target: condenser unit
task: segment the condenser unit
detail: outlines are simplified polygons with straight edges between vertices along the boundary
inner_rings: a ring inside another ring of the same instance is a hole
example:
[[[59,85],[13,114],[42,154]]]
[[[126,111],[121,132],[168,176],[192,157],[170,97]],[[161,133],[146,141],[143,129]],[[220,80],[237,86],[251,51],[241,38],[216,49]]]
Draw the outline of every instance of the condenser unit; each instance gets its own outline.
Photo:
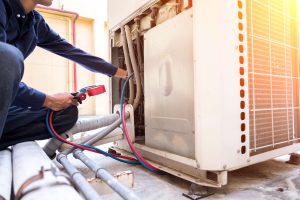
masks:
[[[298,0],[211,0],[177,1],[145,1],[127,11],[128,15],[113,21],[110,25],[111,47],[111,59],[117,65],[124,65],[120,28],[125,25],[131,26],[133,40],[141,36],[142,41],[143,63],[141,67],[144,93],[144,99],[135,115],[135,144],[138,150],[148,159],[165,171],[198,184],[218,187],[227,183],[227,172],[246,166],[300,150],[299,108],[299,80],[300,76],[299,65],[299,11],[300,5]],[[109,0],[109,16],[115,16],[120,8],[125,8],[128,1]],[[113,88],[113,105],[118,103],[120,83],[115,80],[112,84]],[[117,142],[116,146],[122,149],[128,149],[123,142]],[[129,1],[134,5],[136,1]]]

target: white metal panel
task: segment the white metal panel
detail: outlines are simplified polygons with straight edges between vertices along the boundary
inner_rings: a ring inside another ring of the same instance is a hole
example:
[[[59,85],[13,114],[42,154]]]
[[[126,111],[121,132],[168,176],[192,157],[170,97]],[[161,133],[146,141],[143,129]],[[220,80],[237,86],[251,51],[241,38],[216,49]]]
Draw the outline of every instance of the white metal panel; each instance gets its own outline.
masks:
[[[126,19],[132,14],[137,12],[137,10],[143,6],[145,4],[150,3],[155,1],[157,0],[125,0],[127,1],[121,0],[109,0],[108,3],[108,17],[109,29],[110,29],[117,25]]]
[[[145,133],[146,139],[146,145],[152,147],[190,158],[194,158],[195,154],[194,119],[194,114],[193,57],[193,31],[192,8],[163,23],[148,31],[145,35],[145,117],[146,129]]]
[[[240,93],[239,53],[238,10],[238,1],[208,0],[198,0],[193,2],[194,14],[195,76],[195,106],[196,150],[196,159],[202,170],[223,170],[246,163],[249,156],[248,151],[248,143],[245,144],[247,150],[245,154],[241,154],[241,139],[240,100],[241,102]],[[248,126],[247,117],[244,123]],[[245,138],[248,138],[248,130]],[[248,113],[247,108],[244,112]],[[245,104],[248,105],[247,99]]]
[[[300,145],[299,143],[297,144],[293,144],[282,148],[276,149],[259,154],[252,156],[248,159],[246,164],[242,166],[236,166],[235,168],[231,168],[230,170],[234,170],[239,168],[244,167],[268,160],[274,158],[284,155],[290,154],[292,152],[298,152],[300,149]]]

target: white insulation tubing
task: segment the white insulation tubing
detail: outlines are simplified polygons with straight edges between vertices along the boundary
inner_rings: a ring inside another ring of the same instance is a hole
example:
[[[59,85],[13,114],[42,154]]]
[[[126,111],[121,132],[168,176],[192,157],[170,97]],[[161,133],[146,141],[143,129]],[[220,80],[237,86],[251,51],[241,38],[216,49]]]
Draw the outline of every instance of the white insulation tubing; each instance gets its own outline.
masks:
[[[70,182],[64,177],[59,175],[58,168],[54,164],[48,157],[36,142],[25,142],[13,146],[13,183],[15,195],[23,183],[33,176],[38,175],[43,167],[44,178],[33,182],[27,186],[24,190],[24,192],[29,191],[34,188],[38,188],[38,189],[27,194],[21,200],[41,200],[39,199],[48,200],[64,200],[66,199],[79,200],[83,199],[70,184]],[[59,185],[55,183],[66,184],[64,185]]]
[[[89,131],[99,129],[109,125],[113,123],[120,118],[118,114],[112,114],[110,115],[93,117],[91,118],[80,118],[74,126],[69,130],[65,132],[65,133],[61,135],[66,138],[67,136],[72,137],[72,135],[76,134],[77,133]],[[60,140],[52,138],[48,142],[43,148],[47,155],[52,158],[55,154],[56,150],[63,144]]]
[[[11,195],[12,177],[12,163],[11,152],[8,150],[2,150],[4,151],[0,151],[0,196],[2,196],[5,200],[9,200]]]
[[[87,131],[89,131],[93,130],[107,126],[119,119],[119,115],[117,114],[110,114],[112,115],[103,116],[99,116],[91,118],[80,118],[77,122],[71,129],[64,133],[68,135]]]

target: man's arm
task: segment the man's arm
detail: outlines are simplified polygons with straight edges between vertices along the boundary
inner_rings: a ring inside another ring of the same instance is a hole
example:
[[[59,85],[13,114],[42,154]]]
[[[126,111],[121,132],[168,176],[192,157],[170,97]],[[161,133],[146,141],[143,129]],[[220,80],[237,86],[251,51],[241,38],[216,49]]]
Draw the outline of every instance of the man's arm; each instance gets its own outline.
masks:
[[[80,49],[75,47],[71,44],[61,37],[49,27],[45,21],[39,13],[35,12],[38,16],[38,46],[39,46],[58,55],[62,56],[75,62],[94,72],[98,72],[110,76],[114,76],[122,78],[126,77],[127,73],[125,70],[119,69],[113,65],[98,57],[91,55],[84,51]]]
[[[37,109],[42,107],[44,103],[46,96],[45,94],[41,92],[26,85],[25,83],[21,82],[20,81],[18,92],[16,97],[12,105],[23,107],[32,107],[33,109]]]
[[[55,111],[58,111],[66,108],[72,105],[77,105],[78,103],[77,102],[70,93],[60,93],[52,95],[47,95],[41,92],[26,85],[25,83],[21,82],[19,85],[19,89],[16,97],[15,100],[12,105],[22,107],[30,107],[33,109],[38,109],[42,107],[46,107],[51,109]]]

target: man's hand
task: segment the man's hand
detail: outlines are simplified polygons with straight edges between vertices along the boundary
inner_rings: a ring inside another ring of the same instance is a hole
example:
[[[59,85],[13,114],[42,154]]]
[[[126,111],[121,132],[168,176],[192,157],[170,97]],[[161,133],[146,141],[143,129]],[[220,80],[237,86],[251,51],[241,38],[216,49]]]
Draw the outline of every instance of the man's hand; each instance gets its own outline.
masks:
[[[70,93],[57,93],[59,94],[47,95],[46,94],[46,98],[43,105],[45,107],[47,107],[53,110],[53,111],[57,111],[62,110],[69,107],[69,106],[74,105],[78,105],[78,103]]]
[[[118,68],[116,74],[114,76],[118,78],[123,78],[123,79],[127,78],[127,74],[128,75],[126,70],[124,70],[120,68]]]

